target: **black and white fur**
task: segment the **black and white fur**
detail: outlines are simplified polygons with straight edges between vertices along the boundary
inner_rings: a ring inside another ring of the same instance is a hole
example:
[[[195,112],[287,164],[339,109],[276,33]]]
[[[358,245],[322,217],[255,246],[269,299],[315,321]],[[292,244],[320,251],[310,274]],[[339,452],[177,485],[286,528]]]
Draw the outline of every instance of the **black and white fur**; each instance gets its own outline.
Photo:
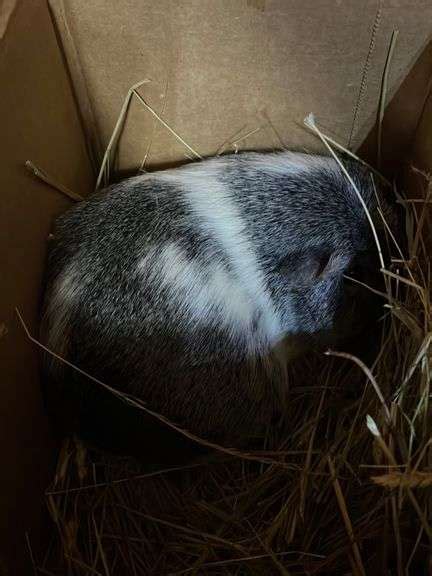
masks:
[[[274,153],[250,153],[214,158],[175,169],[137,176],[100,192],[72,208],[57,220],[49,252],[42,336],[48,348],[114,388],[137,397],[151,408],[191,431],[219,441],[230,441],[258,433],[280,410],[285,388],[285,360],[297,350],[299,342],[340,334],[354,305],[343,276],[363,259],[369,264],[374,247],[370,226],[356,194],[333,158],[288,152]],[[115,410],[103,412],[110,399],[99,400],[97,386],[48,355],[44,362],[53,388],[74,413],[78,429],[89,430],[92,422],[103,422],[99,436],[121,433]],[[377,207],[369,173],[358,163],[349,163],[348,168],[371,212]],[[132,433],[140,435],[139,425]]]

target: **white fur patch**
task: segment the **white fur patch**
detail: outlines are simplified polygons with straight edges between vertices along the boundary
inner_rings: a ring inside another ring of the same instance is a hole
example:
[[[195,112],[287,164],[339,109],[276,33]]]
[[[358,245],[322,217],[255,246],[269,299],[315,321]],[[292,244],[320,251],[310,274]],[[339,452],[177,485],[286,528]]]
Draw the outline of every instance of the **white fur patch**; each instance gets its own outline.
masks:
[[[192,320],[204,325],[221,325],[230,330],[234,336],[249,330],[253,318],[254,308],[245,292],[240,289],[235,279],[230,278],[226,270],[218,263],[213,266],[205,268],[192,260],[188,259],[180,247],[173,242],[165,246],[160,253],[158,259],[160,266],[161,281],[169,290],[175,303],[181,307]]]
[[[150,247],[146,247],[146,254],[138,261],[137,270],[138,273],[143,276],[143,275],[149,278],[153,276],[156,272],[155,267],[157,263],[157,256],[161,249],[153,246],[148,246]]]
[[[336,166],[336,162],[331,158],[320,156],[309,155],[304,153],[288,152],[282,152],[271,154],[252,154],[250,162],[252,167],[257,170],[271,174],[280,175],[297,174],[297,173],[310,171],[314,169],[321,169],[326,168],[330,170],[334,170]]]
[[[140,177],[153,180],[165,181],[181,187],[183,194],[202,229],[222,245],[235,273],[235,278],[222,278],[225,273],[222,268],[214,276],[211,285],[207,282],[199,295],[195,294],[195,318],[208,311],[211,300],[221,306],[224,299],[226,312],[239,327],[245,327],[252,316],[259,321],[258,333],[268,344],[273,345],[281,340],[283,333],[277,313],[266,287],[264,277],[257,260],[253,245],[247,236],[241,213],[230,193],[229,187],[225,187],[219,176],[228,168],[236,170],[231,157],[218,157],[189,164],[180,168],[153,173]],[[334,160],[328,157],[288,151],[274,153],[246,153],[239,155],[244,167],[250,166],[251,170],[277,175],[288,175],[318,169],[336,170],[337,166]],[[172,244],[163,258],[171,262],[171,271],[166,266],[167,278],[176,276],[178,283],[190,287],[191,278],[196,278],[196,284],[204,286],[203,280],[193,262],[185,262],[183,256],[177,252],[178,247]],[[254,311],[240,312],[240,306],[247,301]],[[223,285],[224,295],[220,297]],[[294,324],[290,329],[297,330]],[[177,259],[177,266],[173,263]]]
[[[295,174],[316,169],[336,170],[338,167],[336,161],[330,157],[290,151],[271,153],[247,152],[238,154],[237,160],[245,162],[251,169],[277,175]],[[164,178],[172,182],[189,178],[200,178],[203,182],[207,177],[216,176],[221,173],[227,168],[235,168],[234,160],[231,155],[228,156],[215,157],[199,161],[195,161],[179,168],[159,171],[138,176],[130,180],[148,180]]]
[[[282,330],[274,307],[266,288],[262,270],[260,268],[252,245],[246,234],[245,227],[241,214],[227,188],[217,178],[219,171],[223,169],[224,162],[210,161],[199,164],[193,164],[189,167],[157,174],[157,178],[171,183],[180,186],[193,214],[196,214],[198,224],[224,248],[235,274],[235,284],[239,293],[243,293],[252,304],[255,312],[255,317],[259,319],[260,324],[259,328],[260,338],[271,344],[279,340],[282,335]],[[224,295],[225,299],[229,300],[231,296],[230,291]]]
[[[51,290],[49,303],[45,313],[44,322],[47,331],[46,336],[46,344],[48,348],[63,357],[67,357],[69,345],[70,327],[72,307],[76,305],[76,302],[80,295],[80,287],[77,276],[72,266],[68,266],[59,276],[55,282]],[[50,358],[53,367],[60,367],[59,363]]]

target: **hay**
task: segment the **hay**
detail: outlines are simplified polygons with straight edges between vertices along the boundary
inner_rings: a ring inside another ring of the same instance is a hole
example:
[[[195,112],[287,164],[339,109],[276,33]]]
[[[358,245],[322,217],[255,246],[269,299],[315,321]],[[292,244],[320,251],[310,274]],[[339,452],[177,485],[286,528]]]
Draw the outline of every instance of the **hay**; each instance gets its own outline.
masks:
[[[387,94],[389,71],[399,31],[397,30],[393,30],[387,55],[383,73],[378,111],[377,126],[377,165],[379,169],[381,169],[382,153],[381,154],[382,146],[382,128],[385,111]]]
[[[31,160],[26,160],[25,165],[26,169],[30,172],[37,178],[49,186],[75,202],[83,201],[83,197],[76,193],[72,191],[62,184],[56,181],[44,171],[35,165]]]
[[[67,439],[61,451],[53,484],[47,492],[47,504],[56,532],[46,557],[38,562],[40,574],[103,575],[292,574],[425,574],[432,544],[431,507],[432,466],[431,351],[432,339],[428,239],[424,229],[430,204],[405,203],[409,254],[405,256],[389,235],[394,260],[388,275],[387,313],[382,321],[381,346],[373,365],[368,367],[354,356],[334,353],[291,368],[292,386],[285,427],[272,431],[263,441],[263,451],[246,454],[219,453],[199,463],[147,473],[136,462],[87,450],[78,440]]]

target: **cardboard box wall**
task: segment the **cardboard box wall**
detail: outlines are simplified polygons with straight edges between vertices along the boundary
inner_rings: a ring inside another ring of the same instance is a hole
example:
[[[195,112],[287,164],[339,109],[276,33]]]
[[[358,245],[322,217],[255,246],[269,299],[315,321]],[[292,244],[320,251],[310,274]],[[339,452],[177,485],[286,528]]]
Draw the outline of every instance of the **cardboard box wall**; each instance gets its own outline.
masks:
[[[322,126],[342,143],[357,147],[373,126],[382,72],[392,29],[399,28],[399,38],[390,73],[389,94],[394,96],[387,116],[386,167],[390,172],[404,155],[412,153],[423,169],[432,164],[432,101],[428,98],[432,65],[430,48],[424,49],[432,30],[432,3],[425,1],[336,1],[229,0],[141,1],[78,0],[45,2],[41,0],[4,0],[0,7],[0,124],[1,128],[0,213],[0,391],[0,573],[26,574],[30,565],[26,533],[36,556],[47,531],[42,494],[51,474],[55,448],[43,410],[39,385],[37,351],[18,324],[14,310],[18,306],[32,332],[37,334],[37,318],[46,239],[53,217],[68,206],[71,201],[32,177],[23,166],[28,158],[62,184],[84,196],[92,190],[98,159],[109,138],[128,87],[145,78],[151,80],[140,89],[147,102],[201,155],[213,154],[224,144],[255,130],[238,148],[269,148],[285,146],[319,150],[319,144],[302,126],[302,119],[312,110]],[[119,162],[121,169],[137,168],[152,139],[148,167],[186,159],[187,150],[138,103],[133,103],[120,148]],[[374,135],[364,144],[363,153],[374,157]]]

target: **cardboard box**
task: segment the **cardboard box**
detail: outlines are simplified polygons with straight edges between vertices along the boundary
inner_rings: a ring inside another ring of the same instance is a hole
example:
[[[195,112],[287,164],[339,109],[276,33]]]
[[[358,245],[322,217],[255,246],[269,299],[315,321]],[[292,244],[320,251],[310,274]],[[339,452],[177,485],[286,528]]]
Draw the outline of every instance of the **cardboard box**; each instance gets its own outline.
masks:
[[[19,324],[14,309],[18,307],[31,331],[36,334],[46,239],[54,216],[69,206],[70,200],[34,177],[23,166],[29,159],[56,181],[82,196],[91,192],[103,149],[106,145],[129,87],[142,79],[150,80],[139,89],[145,101],[200,155],[211,155],[223,149],[263,149],[285,147],[320,150],[319,142],[302,126],[303,117],[313,111],[321,127],[343,144],[356,149],[370,133],[361,149],[364,156],[373,159],[375,139],[373,131],[382,73],[392,30],[399,28],[399,38],[390,71],[388,95],[391,100],[385,120],[384,170],[391,175],[400,167],[402,158],[411,157],[421,169],[432,169],[432,152],[430,83],[432,68],[432,48],[426,45],[432,31],[432,4],[426,1],[326,0],[303,1],[265,0],[167,0],[153,1],[63,0],[4,0],[0,7],[0,43],[1,189],[0,364],[1,368],[0,451],[2,455],[0,501],[0,574],[29,574],[31,563],[27,537],[36,556],[49,527],[44,518],[44,491],[51,474],[56,450],[43,409],[39,385],[38,354]],[[135,99],[124,129],[117,162],[121,170],[137,169],[151,144],[145,167],[151,168],[188,159],[190,152]]]

